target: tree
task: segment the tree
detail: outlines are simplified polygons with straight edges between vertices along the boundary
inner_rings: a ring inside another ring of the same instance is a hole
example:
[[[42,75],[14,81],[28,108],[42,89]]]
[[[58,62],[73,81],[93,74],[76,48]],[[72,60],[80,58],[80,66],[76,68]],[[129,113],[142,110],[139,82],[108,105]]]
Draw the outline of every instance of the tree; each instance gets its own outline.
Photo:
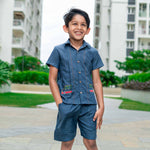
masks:
[[[30,70],[39,70],[41,63],[41,62],[38,58],[30,56],[20,56],[22,57],[18,57],[14,59],[15,64],[15,68],[21,71]]]
[[[126,57],[126,61],[122,62],[115,60],[116,64],[117,63],[116,67],[120,70],[122,70],[127,71],[132,73],[135,72],[146,72],[150,70],[150,50],[137,50],[139,51],[130,52],[130,56],[128,57]]]
[[[9,72],[10,67],[9,69],[9,64],[1,60],[0,61],[0,86],[1,88],[2,84],[8,84],[9,86],[8,80],[10,76],[10,70]]]
[[[113,86],[117,87],[119,83],[120,84],[123,80],[122,79],[115,75],[115,73],[108,70],[106,71],[100,70],[100,72],[99,72],[103,86],[107,87],[112,86]]]

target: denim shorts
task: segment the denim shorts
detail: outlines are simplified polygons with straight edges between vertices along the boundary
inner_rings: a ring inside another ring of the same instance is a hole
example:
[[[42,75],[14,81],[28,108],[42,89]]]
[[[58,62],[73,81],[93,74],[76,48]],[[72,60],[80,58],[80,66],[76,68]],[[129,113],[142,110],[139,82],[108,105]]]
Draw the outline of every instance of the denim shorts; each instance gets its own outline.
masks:
[[[81,135],[82,136],[87,139],[91,140],[95,140],[96,138],[96,121],[93,121],[93,118],[95,114],[96,110],[96,105],[94,104],[70,104],[62,103],[58,105],[58,111],[56,127],[54,133],[54,139],[58,141],[70,141],[74,139],[76,135],[77,125],[79,126]]]

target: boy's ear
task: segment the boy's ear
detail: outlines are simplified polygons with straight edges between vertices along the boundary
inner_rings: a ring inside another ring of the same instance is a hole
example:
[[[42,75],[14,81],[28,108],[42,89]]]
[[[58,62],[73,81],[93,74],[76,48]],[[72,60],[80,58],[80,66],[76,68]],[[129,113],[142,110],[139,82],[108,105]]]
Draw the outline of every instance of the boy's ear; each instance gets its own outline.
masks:
[[[86,32],[86,35],[89,34],[89,33],[91,29],[92,28],[88,28]]]
[[[64,32],[68,33],[68,27],[65,25],[63,25],[63,28]]]

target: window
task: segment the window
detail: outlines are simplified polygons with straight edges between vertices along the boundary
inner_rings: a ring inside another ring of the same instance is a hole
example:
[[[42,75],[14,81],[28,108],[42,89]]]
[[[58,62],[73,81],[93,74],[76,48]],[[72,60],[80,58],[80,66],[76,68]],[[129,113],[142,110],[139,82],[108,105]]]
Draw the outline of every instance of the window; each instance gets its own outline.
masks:
[[[94,47],[97,49],[98,49],[98,43],[99,43],[98,39],[95,39]]]
[[[100,16],[97,15],[96,18],[96,25],[100,25]]]
[[[134,42],[132,41],[127,41],[127,48],[134,48]]]
[[[96,13],[100,13],[100,4],[98,2],[96,5]]]
[[[95,36],[98,37],[99,37],[99,27],[96,27],[95,30]]]
[[[135,27],[135,25],[133,24],[128,24],[128,31],[134,31]]]
[[[139,17],[146,17],[147,15],[146,16],[147,10],[147,4],[145,3],[141,3],[139,6]]]
[[[149,22],[149,36],[150,34],[150,20]]]
[[[149,19],[150,17],[150,3],[149,5]]]
[[[128,14],[135,14],[135,8],[128,8]]]
[[[148,42],[148,49],[150,49],[150,42]]]
[[[139,28],[138,31],[139,29],[139,34],[146,34],[146,21],[139,21]]]

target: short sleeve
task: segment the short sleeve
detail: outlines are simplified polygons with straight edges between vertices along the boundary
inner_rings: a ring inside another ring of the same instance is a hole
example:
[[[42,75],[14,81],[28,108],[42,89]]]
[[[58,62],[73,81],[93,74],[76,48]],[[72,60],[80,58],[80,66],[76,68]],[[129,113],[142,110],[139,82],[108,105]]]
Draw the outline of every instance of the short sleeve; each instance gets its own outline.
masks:
[[[46,63],[49,67],[51,65],[57,68],[58,70],[59,66],[59,54],[57,48],[54,48],[51,54]]]
[[[100,56],[97,50],[96,50],[93,60],[93,65],[92,70],[93,70],[103,67],[104,65]]]

